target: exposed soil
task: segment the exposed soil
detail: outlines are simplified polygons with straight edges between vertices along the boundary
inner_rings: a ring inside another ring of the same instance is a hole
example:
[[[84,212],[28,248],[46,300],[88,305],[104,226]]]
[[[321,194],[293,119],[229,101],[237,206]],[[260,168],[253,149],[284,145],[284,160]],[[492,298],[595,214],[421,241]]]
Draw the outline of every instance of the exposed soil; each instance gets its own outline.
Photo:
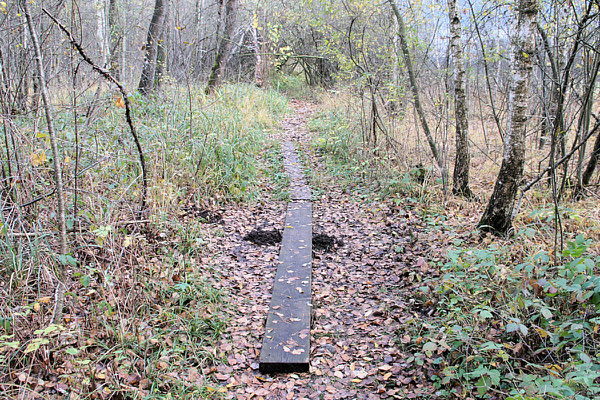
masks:
[[[312,247],[314,251],[323,251],[328,252],[332,250],[336,246],[340,247],[344,244],[343,240],[334,237],[326,234],[320,233],[314,233],[312,237]]]
[[[278,230],[272,230],[254,229],[242,238],[247,241],[259,246],[272,246],[281,243],[282,239],[282,233]],[[313,233],[312,238],[313,251],[318,251],[327,252],[331,251],[336,247],[340,247],[344,245],[343,240],[334,237],[323,233]]]
[[[249,232],[245,237],[244,235],[243,240],[248,241],[257,245],[262,246],[270,246],[281,243],[282,237],[282,233],[278,230],[268,230],[256,229]]]

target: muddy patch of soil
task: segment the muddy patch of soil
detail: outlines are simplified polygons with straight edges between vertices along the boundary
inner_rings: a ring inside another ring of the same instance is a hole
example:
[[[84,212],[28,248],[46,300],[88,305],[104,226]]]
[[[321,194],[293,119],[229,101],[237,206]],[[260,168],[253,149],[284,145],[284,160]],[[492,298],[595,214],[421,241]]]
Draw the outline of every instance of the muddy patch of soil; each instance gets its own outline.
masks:
[[[282,239],[282,233],[278,230],[270,230],[254,229],[245,236],[244,235],[243,240],[248,241],[257,245],[263,246],[274,245],[280,243]]]
[[[213,224],[216,223],[222,223],[223,217],[221,213],[217,211],[214,211],[202,208],[194,204],[190,204],[190,205],[183,207],[184,215],[189,217],[193,217],[199,219],[203,223]]]
[[[327,235],[322,233],[313,233],[312,242],[313,250],[318,251],[323,251],[327,252],[331,251],[334,247],[338,246],[339,247],[343,246],[343,241],[332,236]]]

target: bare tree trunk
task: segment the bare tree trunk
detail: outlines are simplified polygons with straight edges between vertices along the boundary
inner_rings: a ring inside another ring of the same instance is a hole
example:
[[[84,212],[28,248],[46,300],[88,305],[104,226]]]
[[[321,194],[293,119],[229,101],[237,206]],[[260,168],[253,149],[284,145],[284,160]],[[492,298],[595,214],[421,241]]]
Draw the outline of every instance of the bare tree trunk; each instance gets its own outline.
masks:
[[[264,65],[261,42],[260,37],[257,26],[253,26],[252,31],[253,42],[255,54],[255,65],[254,82],[257,87],[262,87],[264,80]]]
[[[455,77],[454,88],[455,94],[456,144],[456,153],[453,178],[453,193],[456,195],[472,198],[473,194],[469,186],[469,176],[470,158],[468,136],[468,113],[464,78],[465,72],[461,39],[461,29],[459,16],[456,10],[456,0],[448,0],[451,38],[451,47],[453,56]]]
[[[110,58],[110,52],[109,48],[107,31],[106,0],[95,0],[94,5],[96,13],[96,17],[97,27],[96,34],[100,51],[101,57],[101,66],[106,67],[108,62]]]
[[[120,58],[122,57],[124,49],[123,46],[123,39],[122,23],[119,16],[119,6],[117,0],[109,0],[109,9],[108,26],[110,34],[110,54],[109,69],[116,80],[121,80],[122,78]]]
[[[165,3],[170,0],[156,0],[155,3],[154,12],[150,23],[147,36],[143,69],[139,83],[138,90],[141,94],[145,95],[151,92],[154,88],[156,65],[158,49],[158,42],[161,36],[161,31],[163,27],[163,21],[166,9]]]
[[[589,160],[585,170],[582,176],[582,187],[588,186],[590,182],[597,165],[598,161],[600,158],[600,133],[596,138],[590,159]]]
[[[509,98],[508,128],[505,135],[503,160],[491,199],[478,225],[480,229],[502,235],[506,235],[512,227],[512,215],[516,196],[523,174],[525,159],[525,135],[526,131],[529,89],[532,71],[532,64],[535,47],[535,25],[538,9],[537,0],[519,0],[517,8],[517,20],[513,45],[512,63],[513,67]]]
[[[65,209],[61,164],[62,159],[59,152],[56,135],[54,128],[53,111],[47,88],[45,73],[41,49],[31,16],[28,0],[22,0],[21,5],[24,12],[35,53],[39,82],[43,105],[45,112],[49,138],[53,155],[53,161],[55,182],[57,201],[57,215],[59,227],[60,250],[60,254],[65,255],[68,253],[68,249],[66,228]],[[56,288],[55,299],[55,305],[52,323],[56,323],[60,324],[62,319],[62,311],[64,303],[65,287],[60,278]]]
[[[64,197],[61,166],[61,158],[54,128],[53,111],[48,92],[46,82],[45,72],[42,57],[41,49],[32,19],[29,7],[27,0],[22,0],[21,4],[23,8],[34,49],[36,57],[37,70],[44,109],[45,111],[48,131],[53,157],[54,170],[57,199],[60,241],[60,254],[68,254],[66,230]]]
[[[165,73],[167,65],[167,50],[166,41],[168,37],[168,29],[167,31],[169,16],[169,11],[170,5],[168,0],[165,4],[165,8],[163,22],[163,26],[161,30],[161,35],[157,45],[157,54],[156,67],[154,81],[154,90],[160,87],[162,83],[164,73]]]
[[[15,86],[13,106],[12,113],[17,114],[27,113],[30,109],[29,101],[30,103],[30,81],[32,74],[29,70],[30,66],[29,62],[29,43],[30,41],[27,34],[27,30],[22,27],[26,25],[26,21],[23,21],[23,25],[19,24],[18,29],[22,38],[22,44],[16,52],[17,76],[18,80]],[[13,81],[16,79],[13,76]]]
[[[411,57],[407,41],[406,31],[404,21],[394,0],[388,0],[398,23],[398,34],[404,62],[406,66],[409,78],[409,82],[412,90],[415,107],[417,113],[433,156],[436,163],[441,172],[444,188],[446,188],[447,180],[447,172],[442,157],[439,152],[428,125],[425,113],[421,104],[420,99],[418,86],[415,75]]]
[[[592,51],[588,49],[584,57],[584,68],[587,80],[580,117],[578,123],[578,139],[582,142],[590,128],[591,119],[594,103],[594,96],[597,79],[600,69],[600,55],[596,52],[592,58]],[[573,197],[578,198],[582,197],[584,186],[589,184],[592,175],[597,161],[599,149],[595,146],[600,146],[600,143],[596,142],[592,156],[584,173],[583,165],[586,153],[586,143],[583,144],[578,156],[576,175],[577,179],[576,186],[573,193]],[[596,36],[596,49],[600,47],[600,35],[597,31]],[[590,65],[590,60],[594,61]]]
[[[225,66],[223,61],[227,59],[231,46],[230,42],[233,35],[237,12],[237,0],[223,0],[219,0],[222,6],[223,1],[226,1],[225,10],[225,23],[224,30],[217,47],[217,52],[213,66],[210,74],[205,92],[208,93],[212,92],[217,85],[221,83]]]

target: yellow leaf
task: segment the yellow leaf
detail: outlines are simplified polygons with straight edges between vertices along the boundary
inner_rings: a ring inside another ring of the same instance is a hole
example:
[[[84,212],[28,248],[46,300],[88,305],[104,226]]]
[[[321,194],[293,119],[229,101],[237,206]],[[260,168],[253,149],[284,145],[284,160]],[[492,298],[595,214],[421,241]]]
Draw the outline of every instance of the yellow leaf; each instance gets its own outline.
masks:
[[[71,163],[71,159],[68,155],[67,158],[66,156],[64,162],[65,164],[69,164]]]
[[[35,312],[39,312],[40,308],[40,304],[36,302],[36,303],[33,304],[33,308]]]
[[[359,383],[363,381],[360,379],[354,378],[356,379],[352,379],[352,382],[357,383]]]
[[[124,241],[123,245],[125,248],[129,247],[132,243],[133,241],[131,236],[126,236]]]
[[[39,303],[48,304],[50,302],[51,298],[52,297],[43,297],[39,299],[38,300]]]
[[[539,333],[542,338],[546,338],[548,336],[548,332],[546,330],[539,328],[535,328],[535,330]]]
[[[48,134],[39,132],[37,133],[36,134],[36,138],[44,138],[48,137]]]
[[[30,158],[31,164],[34,166],[38,166],[44,164],[46,161],[46,155],[44,150],[39,150],[39,151],[32,153],[31,152]]]
[[[125,108],[125,104],[123,98],[119,97],[118,97],[115,102],[115,105],[119,108]]]

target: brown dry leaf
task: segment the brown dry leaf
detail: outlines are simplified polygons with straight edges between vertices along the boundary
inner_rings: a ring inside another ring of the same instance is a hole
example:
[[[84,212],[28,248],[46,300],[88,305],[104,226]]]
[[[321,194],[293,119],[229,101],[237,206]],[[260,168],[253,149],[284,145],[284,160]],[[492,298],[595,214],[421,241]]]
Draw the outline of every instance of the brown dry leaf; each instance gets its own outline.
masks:
[[[124,101],[122,97],[118,97],[115,101],[115,103],[116,107],[121,108],[126,108]]]

